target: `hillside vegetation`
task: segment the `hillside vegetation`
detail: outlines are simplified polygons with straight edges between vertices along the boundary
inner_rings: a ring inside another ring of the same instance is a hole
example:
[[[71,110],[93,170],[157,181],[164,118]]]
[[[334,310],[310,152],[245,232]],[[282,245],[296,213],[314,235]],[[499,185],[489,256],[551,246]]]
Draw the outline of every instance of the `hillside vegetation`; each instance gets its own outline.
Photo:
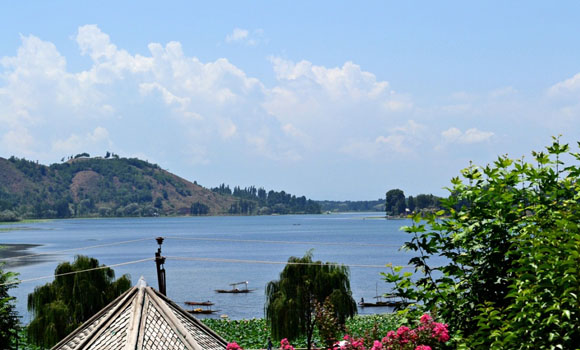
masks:
[[[24,218],[48,218],[128,216],[187,215],[197,211],[206,214],[222,214],[227,212],[236,199],[229,196],[220,195],[168,172],[156,165],[134,158],[93,158],[81,157],[57,164],[47,166],[14,157],[8,159],[0,158],[0,210],[5,221],[9,221],[10,216]]]
[[[187,215],[252,215],[321,213],[319,204],[303,196],[299,197],[282,191],[278,192],[254,187],[245,188],[235,187],[233,191],[225,184],[210,190],[161,169],[158,165],[134,158],[121,158],[108,152],[105,157],[91,157],[86,152],[64,160],[60,163],[47,166],[13,156],[8,159],[0,158],[0,222],[13,221],[25,218],[115,217]]]

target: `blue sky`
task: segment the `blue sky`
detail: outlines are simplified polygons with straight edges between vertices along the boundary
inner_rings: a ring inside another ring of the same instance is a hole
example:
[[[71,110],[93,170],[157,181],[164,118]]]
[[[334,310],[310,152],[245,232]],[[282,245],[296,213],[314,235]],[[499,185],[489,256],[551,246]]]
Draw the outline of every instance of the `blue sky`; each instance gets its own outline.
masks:
[[[318,199],[376,199],[392,188],[402,188],[406,194],[433,193],[442,195],[451,178],[470,163],[485,165],[502,153],[520,157],[549,144],[552,135],[563,134],[563,141],[576,143],[580,134],[580,26],[577,22],[579,2],[486,1],[404,2],[381,1],[360,3],[327,1],[310,2],[111,2],[42,1],[10,3],[0,15],[0,157],[15,155],[50,165],[65,156],[85,152],[99,156],[110,150],[122,156],[146,159],[185,178],[211,188],[223,182],[233,185],[257,185]]]

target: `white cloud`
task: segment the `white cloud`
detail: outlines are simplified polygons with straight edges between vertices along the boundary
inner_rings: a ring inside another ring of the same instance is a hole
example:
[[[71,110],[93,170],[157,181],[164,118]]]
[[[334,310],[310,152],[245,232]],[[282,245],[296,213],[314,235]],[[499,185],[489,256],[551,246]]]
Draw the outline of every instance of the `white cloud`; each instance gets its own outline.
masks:
[[[379,135],[372,139],[367,139],[351,140],[341,148],[341,152],[357,158],[369,159],[375,161],[379,160],[413,156],[414,157],[418,154],[422,146],[429,143],[429,138],[426,126],[413,120],[408,120],[405,124],[393,127],[391,127],[385,135]]]
[[[89,144],[119,144],[138,141],[136,136],[153,130],[152,125],[158,124],[173,130],[171,139],[177,147],[198,147],[215,143],[219,140],[230,142],[232,147],[248,146],[258,154],[273,159],[298,160],[317,152],[337,152],[346,140],[368,140],[368,130],[387,129],[397,114],[407,112],[413,108],[410,98],[393,92],[386,81],[382,81],[352,62],[330,68],[305,61],[296,63],[278,58],[270,59],[278,80],[274,86],[267,88],[258,79],[247,76],[245,72],[224,58],[206,62],[185,55],[179,42],[170,42],[164,45],[153,43],[148,45],[149,55],[134,55],[114,44],[109,36],[96,25],[80,26],[76,37],[80,54],[90,57],[92,64],[88,69],[77,73],[68,72],[65,59],[53,44],[32,36],[23,38],[17,56],[1,58],[4,70],[0,76],[0,120],[4,126],[0,131],[3,135],[16,128],[25,129],[38,147],[59,152],[80,152]],[[110,123],[121,123],[104,140],[96,141],[94,133],[80,134],[78,130],[95,129]],[[259,30],[252,32],[238,28],[229,37],[230,41],[249,40],[262,34]],[[212,154],[205,151],[192,157],[206,162]]]
[[[232,33],[227,36],[226,38],[226,42],[239,41],[244,40],[248,38],[249,32],[248,30],[239,28],[235,28]]]
[[[553,97],[566,96],[580,90],[580,72],[572,77],[563,81],[557,83],[553,85],[547,90],[548,96]]]
[[[459,129],[455,127],[452,127],[440,133],[445,143],[450,143],[469,144],[478,143],[490,140],[494,136],[493,132],[486,131],[482,131],[475,128],[471,128],[463,132]]]
[[[229,34],[225,38],[226,43],[237,43],[246,45],[250,46],[254,46],[258,45],[261,41],[263,36],[263,29],[257,29],[250,33],[250,31],[246,29],[238,28],[234,28],[233,32]]]
[[[351,62],[346,62],[340,67],[329,68],[324,66],[316,65],[304,60],[297,63],[277,57],[270,57],[271,62],[278,81],[275,87],[267,91],[267,96],[262,105],[268,113],[275,117],[283,127],[285,134],[293,138],[303,146],[308,146],[316,144],[317,150],[334,152],[344,148],[344,140],[351,140],[351,144],[368,142],[369,130],[386,129],[390,123],[396,120],[397,113],[405,112],[412,109],[412,103],[408,97],[397,94],[390,89],[388,82],[378,80],[374,74],[363,70],[357,65]],[[317,140],[309,143],[308,140]]]
[[[351,62],[347,62],[341,67],[329,68],[314,65],[310,62],[305,60],[295,63],[274,56],[271,61],[277,75],[277,79],[281,81],[296,81],[300,79],[311,82],[315,86],[322,90],[331,98],[337,99],[347,96],[352,100],[371,99],[384,97],[391,93],[388,82],[382,81],[377,81],[376,77],[370,72],[362,71],[359,66]]]

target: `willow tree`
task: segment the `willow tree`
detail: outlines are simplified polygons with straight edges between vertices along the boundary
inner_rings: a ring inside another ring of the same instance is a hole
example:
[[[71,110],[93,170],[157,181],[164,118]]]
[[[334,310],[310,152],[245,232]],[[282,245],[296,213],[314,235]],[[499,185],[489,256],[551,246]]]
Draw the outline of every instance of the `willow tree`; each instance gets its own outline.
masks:
[[[110,268],[103,268],[96,259],[84,256],[78,254],[73,263],[65,262],[58,265],[55,270],[55,275],[60,275],[54,281],[36,288],[28,297],[28,310],[33,313],[33,318],[28,327],[29,341],[42,347],[51,347],[125,291],[131,287],[130,276],[124,275],[115,281],[115,272]],[[91,270],[84,272],[79,271]]]
[[[350,289],[349,274],[348,267],[331,263],[324,263],[320,261],[313,262],[311,250],[302,258],[290,257],[287,264],[280,275],[280,279],[267,283],[266,292],[265,317],[270,325],[273,338],[280,339],[285,337],[291,340],[301,335],[306,335],[308,348],[311,349],[313,332],[318,320],[316,318],[316,304],[328,300],[333,306],[338,322],[338,326],[343,325],[347,318],[356,314],[357,308]]]

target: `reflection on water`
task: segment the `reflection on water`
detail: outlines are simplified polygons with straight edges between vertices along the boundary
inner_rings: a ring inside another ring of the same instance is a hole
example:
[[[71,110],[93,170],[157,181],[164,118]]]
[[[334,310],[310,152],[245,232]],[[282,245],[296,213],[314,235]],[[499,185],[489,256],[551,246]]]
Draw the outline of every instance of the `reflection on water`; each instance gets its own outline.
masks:
[[[61,253],[11,261],[10,270],[18,272],[21,280],[51,275],[59,262],[71,261],[77,253],[97,258],[103,264],[111,265],[153,257],[158,246],[154,238],[161,235],[167,238],[163,244],[163,255],[167,257],[167,295],[181,306],[186,301],[212,301],[220,312],[206,317],[217,317],[225,313],[232,319],[263,317],[264,291],[267,282],[278,278],[285,264],[272,264],[264,262],[285,262],[291,256],[302,256],[312,248],[315,260],[361,265],[406,265],[410,257],[409,253],[398,250],[408,235],[399,230],[401,226],[410,224],[408,220],[363,220],[374,214],[362,213],[358,214],[228,217],[138,218],[106,219],[75,219],[26,224],[28,229],[0,233],[0,245],[13,247],[3,251],[13,256],[61,251]],[[368,267],[351,267],[351,286],[355,300],[372,300],[376,293],[387,293],[388,287],[381,279],[380,273],[386,268]],[[115,268],[117,276],[129,273],[134,283],[143,275],[151,286],[157,287],[155,262],[149,261]],[[22,284],[10,293],[19,299],[16,307],[26,323],[29,319],[26,304],[27,295],[36,287],[51,280],[42,280]],[[249,281],[248,287],[256,291],[242,294],[219,294],[214,291],[239,281]],[[359,308],[359,313],[388,312],[388,308]],[[123,241],[133,242],[108,247],[102,245]],[[231,263],[231,259],[248,260]]]
[[[30,251],[30,249],[40,246],[37,244],[0,244],[0,264],[2,264],[2,269],[10,271],[20,266],[55,260],[49,255],[37,255]]]

